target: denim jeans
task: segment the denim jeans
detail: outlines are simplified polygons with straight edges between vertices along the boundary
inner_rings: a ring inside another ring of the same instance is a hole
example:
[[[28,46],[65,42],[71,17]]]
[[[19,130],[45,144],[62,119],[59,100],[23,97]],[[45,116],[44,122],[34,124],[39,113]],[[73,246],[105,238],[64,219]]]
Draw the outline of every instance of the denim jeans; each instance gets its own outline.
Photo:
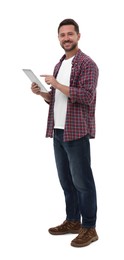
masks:
[[[92,172],[90,158],[90,146],[89,137],[87,136],[81,138],[73,141],[63,142],[63,134],[64,130],[58,129],[54,129],[54,136],[53,140],[54,144],[54,149],[56,165],[58,173],[59,180],[62,188],[64,192],[66,208],[66,219],[73,221],[81,221],[84,227],[95,227],[96,223],[97,204],[96,191],[95,184]]]

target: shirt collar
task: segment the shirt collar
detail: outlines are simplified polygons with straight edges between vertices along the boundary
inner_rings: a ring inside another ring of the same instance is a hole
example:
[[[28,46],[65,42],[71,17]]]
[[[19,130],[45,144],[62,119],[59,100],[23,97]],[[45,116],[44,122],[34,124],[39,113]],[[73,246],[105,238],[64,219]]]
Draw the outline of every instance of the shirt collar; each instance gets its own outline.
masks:
[[[81,50],[79,48],[78,50],[72,61],[72,63],[74,63],[81,52]],[[65,54],[61,57],[60,62],[62,63],[66,56]]]

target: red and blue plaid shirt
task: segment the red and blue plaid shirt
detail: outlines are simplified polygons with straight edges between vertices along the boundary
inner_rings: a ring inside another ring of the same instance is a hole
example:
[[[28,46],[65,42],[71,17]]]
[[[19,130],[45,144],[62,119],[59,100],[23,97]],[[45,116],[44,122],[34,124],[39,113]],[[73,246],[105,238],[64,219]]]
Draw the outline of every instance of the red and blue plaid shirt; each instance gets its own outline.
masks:
[[[97,66],[95,62],[91,58],[85,54],[79,49],[72,61],[72,66],[70,78],[70,84],[69,88],[70,94],[68,99],[67,108],[66,118],[64,132],[64,141],[69,141],[73,140],[78,139],[88,134],[89,134],[90,138],[95,138],[95,117],[96,95],[96,90],[98,78],[99,71]],[[55,90],[52,86],[51,94],[51,98],[48,116],[47,128],[46,133],[46,137],[53,137],[54,123],[54,108],[55,94]],[[65,58],[65,55],[63,55],[58,64],[55,66],[53,74],[56,78],[60,67],[62,63]]]

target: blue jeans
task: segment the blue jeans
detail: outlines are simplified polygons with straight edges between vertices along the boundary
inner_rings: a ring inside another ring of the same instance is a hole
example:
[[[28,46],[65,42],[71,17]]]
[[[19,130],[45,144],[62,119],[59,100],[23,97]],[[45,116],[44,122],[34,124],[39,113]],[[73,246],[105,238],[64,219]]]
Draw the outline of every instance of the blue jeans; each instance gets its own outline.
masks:
[[[66,208],[66,219],[73,221],[81,221],[84,227],[95,227],[96,223],[97,204],[96,191],[94,180],[91,167],[90,158],[90,146],[89,137],[87,136],[81,138],[73,141],[63,142],[63,134],[64,130],[58,129],[54,129],[54,148],[55,158],[58,174],[59,180],[62,188],[64,192]]]

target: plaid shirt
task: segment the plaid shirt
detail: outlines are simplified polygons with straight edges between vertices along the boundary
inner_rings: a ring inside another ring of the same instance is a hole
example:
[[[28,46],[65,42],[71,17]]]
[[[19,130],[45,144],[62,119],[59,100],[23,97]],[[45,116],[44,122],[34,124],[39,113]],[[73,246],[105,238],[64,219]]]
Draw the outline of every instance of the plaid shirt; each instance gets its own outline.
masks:
[[[67,105],[67,109],[65,125],[64,132],[64,141],[69,141],[77,139],[89,134],[90,138],[95,138],[95,116],[96,94],[96,88],[98,79],[98,75],[99,71],[97,66],[93,60],[79,49],[72,61],[72,66],[70,78],[70,82],[69,91],[70,91]],[[54,108],[55,94],[55,90],[52,86],[51,94],[51,98],[48,116],[47,128],[46,133],[46,137],[53,137],[54,123]],[[58,64],[55,66],[53,74],[56,77],[63,60],[65,59],[65,55],[63,55]]]

